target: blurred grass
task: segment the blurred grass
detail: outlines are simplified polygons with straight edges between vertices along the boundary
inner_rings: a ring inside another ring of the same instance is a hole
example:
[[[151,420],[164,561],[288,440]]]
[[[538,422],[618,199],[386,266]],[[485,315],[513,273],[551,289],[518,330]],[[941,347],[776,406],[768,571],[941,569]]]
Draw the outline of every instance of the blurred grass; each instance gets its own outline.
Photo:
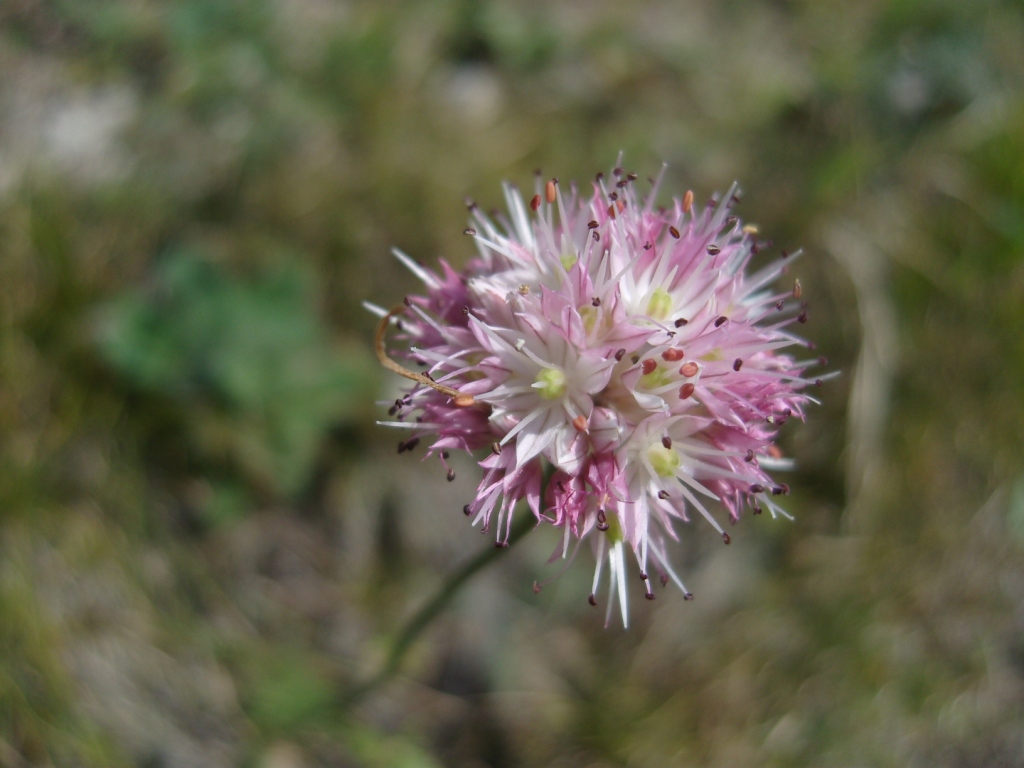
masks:
[[[0,765],[368,765],[776,765],[1024,765],[1024,540],[1021,497],[1024,420],[1024,10],[1018,2],[926,0],[593,3],[248,1],[10,0],[0,7],[0,593]],[[790,525],[744,520],[726,552],[694,527],[677,555],[699,598],[691,605],[666,594],[625,633],[603,630],[586,605],[587,556],[536,597],[548,540],[527,541],[499,574],[484,574],[412,658],[410,675],[346,718],[329,694],[373,668],[389,634],[449,568],[482,546],[457,512],[472,487],[473,467],[459,464],[458,482],[393,455],[393,436],[372,426],[381,381],[369,361],[370,319],[359,301],[393,302],[417,286],[385,255],[392,244],[423,260],[466,258],[463,197],[496,207],[501,178],[529,185],[533,169],[585,181],[622,151],[643,178],[668,161],[670,188],[707,195],[739,178],[746,192],[741,211],[783,248],[809,252],[794,268],[812,301],[807,333],[845,376],[826,386],[808,424],[786,432],[783,447],[798,459]]]

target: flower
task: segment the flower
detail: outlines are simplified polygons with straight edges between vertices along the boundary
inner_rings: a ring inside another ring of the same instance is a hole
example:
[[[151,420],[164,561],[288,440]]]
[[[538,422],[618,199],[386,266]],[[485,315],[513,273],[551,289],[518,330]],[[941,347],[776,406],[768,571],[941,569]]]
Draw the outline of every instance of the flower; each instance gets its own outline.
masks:
[[[450,450],[490,451],[479,463],[485,474],[465,512],[483,531],[494,530],[498,547],[507,544],[516,503],[524,499],[537,520],[563,528],[563,558],[573,537],[591,541],[596,555],[592,605],[607,563],[610,584],[605,623],[618,603],[624,625],[628,622],[626,576],[629,553],[636,560],[649,599],[654,599],[649,567],[692,597],[671,566],[667,542],[677,539],[675,524],[699,513],[730,543],[717,517],[722,507],[734,523],[745,509],[789,517],[773,498],[789,490],[767,473],[786,466],[773,442],[781,425],[790,417],[802,418],[808,401],[806,369],[821,360],[799,362],[779,350],[812,346],[791,332],[792,324],[806,320],[799,282],[785,292],[770,288],[798,254],[785,254],[750,275],[745,270],[764,244],[733,213],[737,189],[697,207],[689,191],[668,209],[654,207],[661,175],[644,198],[638,197],[636,175],[616,168],[609,180],[600,173],[586,196],[573,187],[565,194],[557,179],[538,181],[529,204],[508,184],[504,189],[509,216],[492,219],[470,202],[470,229],[479,253],[460,273],[443,262],[438,274],[395,252],[427,289],[390,312],[367,305],[382,316],[377,351],[387,366],[416,382],[389,410],[394,420],[379,423],[410,430],[400,453],[431,437],[427,456],[439,456],[451,481],[455,473],[446,463]],[[404,363],[423,370],[418,374],[388,358],[382,336],[395,316]]]

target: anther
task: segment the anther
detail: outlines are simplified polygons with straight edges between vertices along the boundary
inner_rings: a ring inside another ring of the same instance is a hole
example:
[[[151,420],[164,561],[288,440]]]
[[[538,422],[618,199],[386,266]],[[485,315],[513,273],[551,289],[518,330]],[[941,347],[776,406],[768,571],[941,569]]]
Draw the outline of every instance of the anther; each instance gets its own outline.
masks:
[[[718,202],[712,198],[706,201],[706,207],[713,209],[717,208]]]
[[[534,581],[532,587],[533,593],[537,594],[541,592],[541,585],[536,581]]]
[[[637,174],[633,172],[630,172],[627,176],[627,180],[631,181],[635,181],[637,178]]]
[[[492,452],[496,455],[500,455],[501,451],[501,445],[497,442],[493,442],[491,448]]]
[[[470,309],[468,306],[464,306],[461,311],[463,315],[469,315],[470,311]]]
[[[467,197],[463,200],[468,210],[474,210],[477,206],[476,202],[471,198]]]
[[[782,250],[781,253],[781,257],[784,259],[788,258],[789,254],[787,250]]]
[[[476,401],[472,396],[463,394],[464,395],[459,395],[454,398],[453,402],[456,407],[468,407],[474,405]]]
[[[580,414],[572,420],[573,425],[577,431],[581,432],[585,432],[587,428],[587,420],[584,415]]]
[[[632,363],[635,364],[639,362],[639,355],[635,354],[630,357]]]
[[[780,486],[779,486],[782,490],[782,494],[784,495],[788,495],[790,491],[790,487],[785,483],[780,483]]]
[[[684,213],[689,213],[692,207],[694,196],[692,190],[687,190],[683,198],[683,204],[682,208]]]
[[[720,316],[715,320],[714,325],[717,329],[728,321],[728,318],[725,316]]]
[[[615,353],[614,357],[616,361],[621,361],[624,356],[626,351],[624,348],[620,348]]]
[[[477,235],[477,231],[473,228],[469,227],[471,228],[466,228],[464,231],[464,235],[471,236],[475,236]]]
[[[450,482],[454,481],[455,477],[455,471],[453,468],[449,468],[447,472],[447,481]]]
[[[599,510],[597,514],[597,521],[596,526],[599,531],[607,531],[610,527],[604,510]]]
[[[675,226],[670,226],[669,231],[670,235],[675,239],[680,239],[681,236],[679,231]]]
[[[656,595],[652,592],[647,592],[644,597],[648,600],[654,600],[656,599]]]
[[[684,350],[677,348],[671,348],[662,352],[662,358],[668,362],[676,362],[683,359],[685,355]]]
[[[649,574],[643,571],[642,570],[639,574],[640,579],[646,582],[649,578]]]
[[[686,383],[681,386],[678,393],[680,398],[684,400],[687,399],[693,395],[695,388],[692,383]]]
[[[753,514],[758,515],[762,514],[763,510],[760,506],[755,504],[753,507]]]
[[[652,242],[648,241],[644,243],[643,249],[645,250],[649,250],[654,247]]]
[[[539,208],[541,204],[541,198],[539,194],[533,196],[530,203],[530,207],[532,211],[536,212]]]
[[[599,227],[599,223],[595,220],[592,220],[588,222],[588,228],[591,229],[595,229]]]
[[[818,356],[817,361],[820,366],[824,366],[828,365],[828,361],[827,357],[823,356]]]
[[[521,284],[518,288],[518,292],[520,295],[525,296],[529,294],[530,290],[529,286],[525,284]]]
[[[776,486],[771,489],[772,495],[776,496],[778,495],[782,495],[784,492],[783,488],[780,486]]]
[[[755,457],[754,450],[748,449],[744,460],[749,463],[753,462]]]
[[[449,452],[446,450],[442,450],[440,453],[440,458],[444,460],[447,460],[450,456]]]
[[[667,500],[670,496],[668,492],[664,490],[660,490],[657,495],[659,499],[663,500]]]
[[[726,545],[729,545],[731,542],[731,538],[728,533],[724,532],[723,531],[722,536],[723,540]]]
[[[592,307],[599,307],[601,304],[601,299],[598,297],[594,297],[591,302]]]
[[[699,371],[699,366],[694,362],[692,361],[684,364],[679,370],[680,374],[688,378],[695,376]]]
[[[682,327],[688,324],[688,320],[684,318],[679,318],[674,321],[674,327],[678,328]]]
[[[750,485],[749,489],[749,493],[754,494],[761,493],[765,490],[763,485],[755,483],[755,484]]]
[[[797,319],[799,323],[806,323],[808,317],[806,309],[805,311],[801,312]]]
[[[617,177],[619,177],[623,174],[624,170],[622,167],[615,167],[613,170],[613,175]]]
[[[548,181],[545,187],[545,196],[548,203],[554,203],[556,199],[556,190],[555,186],[557,182],[557,179],[553,179]]]
[[[666,435],[662,437],[661,441],[663,446],[667,449],[672,449],[672,441],[671,437]]]
[[[614,191],[609,194],[609,200],[613,202],[617,201],[618,199],[618,194]]]
[[[389,408],[388,413],[389,415],[394,416],[397,412],[399,409],[399,405],[394,405]]]
[[[463,510],[464,515],[469,516],[472,514],[471,505],[468,504],[464,505]]]
[[[722,251],[718,246],[714,244],[709,244],[706,249],[709,255],[717,255]]]
[[[685,592],[684,595],[684,600],[688,601],[692,601],[694,598],[693,594],[689,592]]]
[[[600,182],[604,177],[604,173],[600,171],[595,175],[595,182]]]
[[[599,242],[600,240],[600,233],[595,230],[592,234],[593,234],[593,238],[595,242]]]
[[[778,311],[780,311],[784,308],[785,304],[784,300],[781,299],[776,302],[775,306]]]
[[[794,282],[794,287],[792,293],[794,297],[798,299],[802,297],[802,286],[798,278]]]
[[[741,368],[743,364],[743,360],[740,358],[736,358],[733,363],[733,370],[738,372]]]
[[[420,437],[413,437],[406,442],[405,446],[405,450],[409,452],[413,451],[417,447],[420,442]]]
[[[591,606],[595,606],[597,605],[597,601],[596,597],[592,592],[588,597],[588,602]]]
[[[625,187],[628,185],[628,181],[624,180],[621,180],[616,183],[616,187],[620,189]]]
[[[657,363],[653,358],[649,358],[644,360],[641,367],[643,374],[646,375],[653,373],[657,368]]]
[[[728,227],[734,227],[738,222],[738,217],[734,216],[729,216],[725,221],[725,225]]]

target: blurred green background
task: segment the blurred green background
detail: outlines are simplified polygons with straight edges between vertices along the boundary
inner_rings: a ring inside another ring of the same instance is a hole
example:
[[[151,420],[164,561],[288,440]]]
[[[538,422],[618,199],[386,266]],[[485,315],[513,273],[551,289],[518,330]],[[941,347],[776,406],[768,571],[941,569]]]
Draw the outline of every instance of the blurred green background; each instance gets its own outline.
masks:
[[[0,1],[0,766],[297,767],[311,766],[579,766],[1024,766],[1024,4],[983,0],[579,0],[575,2],[263,0],[5,0]],[[376,370],[364,298],[389,306],[418,286],[387,254],[393,244],[422,260],[467,258],[464,196],[497,208],[502,178],[530,187],[533,171],[586,181],[620,152],[643,178],[669,162],[669,189],[705,197],[739,179],[745,191],[740,213],[783,248],[808,251],[793,268],[811,304],[807,333],[842,377],[825,385],[806,425],[787,425],[782,446],[799,461],[789,505],[796,522],[744,519],[727,549],[702,525],[689,528],[674,557],[698,599],[666,591],[654,604],[634,600],[632,627],[604,629],[588,603],[590,555],[535,596],[557,536],[539,530],[476,579],[414,649],[400,676],[350,712],[338,693],[373,670],[395,630],[457,564],[489,545],[460,515],[478,474],[467,460],[449,485],[440,467],[394,451],[399,436],[372,424],[398,383]]]

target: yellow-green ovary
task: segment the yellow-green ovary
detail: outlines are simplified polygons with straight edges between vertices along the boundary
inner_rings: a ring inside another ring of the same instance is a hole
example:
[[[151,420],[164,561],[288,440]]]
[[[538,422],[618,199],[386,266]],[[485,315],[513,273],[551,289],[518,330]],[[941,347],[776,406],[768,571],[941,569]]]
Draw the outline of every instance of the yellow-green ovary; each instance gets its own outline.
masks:
[[[674,448],[666,448],[662,443],[654,443],[647,450],[647,457],[652,467],[657,474],[662,477],[674,477],[679,469],[682,462],[679,454]]]
[[[535,382],[543,386],[538,387],[539,392],[542,397],[546,399],[555,399],[562,396],[566,390],[566,378],[565,374],[562,370],[555,368],[545,368],[538,372]]]
[[[659,288],[654,291],[649,300],[647,308],[647,315],[652,319],[661,321],[668,318],[672,310],[673,304],[673,300],[670,294],[662,288]]]

